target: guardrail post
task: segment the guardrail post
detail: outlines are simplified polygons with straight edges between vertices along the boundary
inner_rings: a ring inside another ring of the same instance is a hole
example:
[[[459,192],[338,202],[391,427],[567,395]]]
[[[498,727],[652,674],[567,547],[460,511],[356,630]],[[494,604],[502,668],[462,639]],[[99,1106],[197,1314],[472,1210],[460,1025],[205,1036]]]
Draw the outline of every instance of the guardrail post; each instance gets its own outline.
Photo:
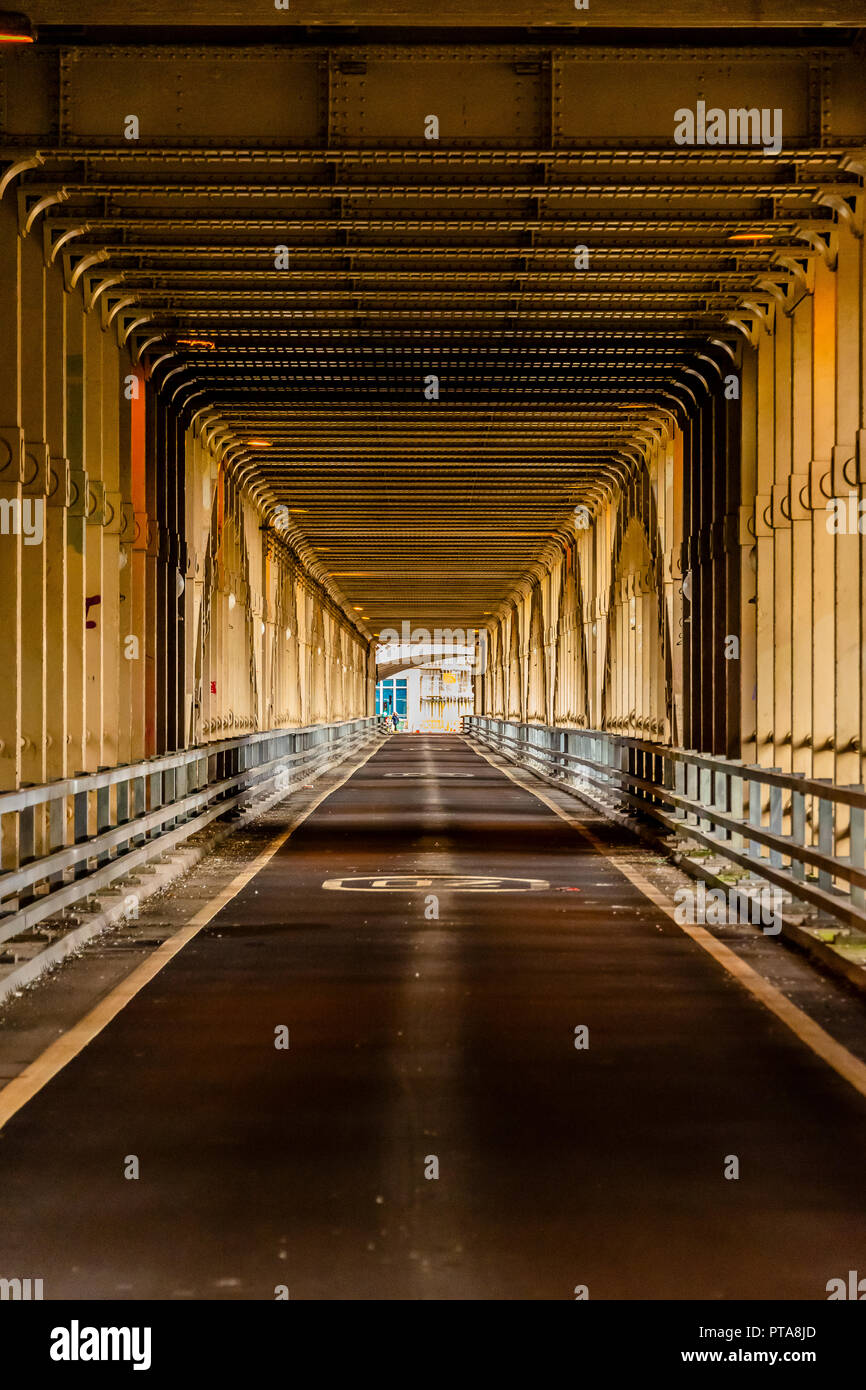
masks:
[[[107,785],[96,788],[96,835],[101,835],[111,828],[112,824],[111,815],[111,786]],[[99,867],[108,862],[112,856],[109,850],[96,855],[96,862]],[[110,771],[109,767],[99,767],[98,772]]]
[[[714,775],[715,787],[714,808],[720,815],[726,815],[728,811],[728,798],[729,778],[726,773],[717,770]],[[730,840],[730,832],[726,827],[715,824],[713,833],[725,844]]]
[[[121,825],[130,820],[130,780],[124,780],[116,784],[115,790],[116,824]]]
[[[144,815],[146,808],[146,779],[143,775],[132,779],[131,784],[132,806],[132,819]],[[131,843],[136,846],[144,845],[146,837],[142,834],[131,837]]]
[[[791,833],[790,838],[792,843],[791,866],[791,873],[795,881],[801,882],[805,881],[805,865],[802,859],[795,852],[796,847],[803,848],[805,844],[806,834],[806,820],[805,793],[795,790],[792,792],[791,815]],[[798,777],[803,778],[805,774],[791,774]]]
[[[36,856],[35,821],[35,806],[26,806],[18,812],[18,867],[34,860]]]
[[[177,768],[167,768],[163,773],[163,794],[165,804],[173,804],[176,800],[177,774]],[[175,827],[178,822],[178,817],[176,816],[163,823],[165,829]]]
[[[158,771],[148,775],[147,780],[149,784],[148,809],[153,810],[161,808],[163,804],[163,797],[162,793],[163,785],[163,780],[162,773]]]
[[[611,780],[608,769],[610,765],[612,754],[612,748],[609,737],[604,733],[597,741],[597,762],[602,765],[604,770],[599,773],[599,779],[603,787],[609,787]]]
[[[761,792],[762,784],[754,780],[749,780],[749,796],[748,800],[749,810],[749,824],[756,827],[760,828],[762,823],[762,796]],[[759,842],[750,840],[748,851],[750,857],[760,861],[762,848]],[[752,877],[761,877],[753,869]]]
[[[579,748],[579,735],[575,735],[567,731],[564,736],[565,751],[568,756],[566,759],[564,769],[564,777],[568,784],[573,786],[576,779],[576,774],[579,766],[571,760],[575,752],[575,742],[576,740]]]
[[[26,864],[34,861],[36,857],[36,807],[27,805],[18,812],[18,862],[16,867],[22,867]],[[18,898],[19,905],[32,900],[34,895],[33,887],[22,890]]]
[[[48,834],[48,852],[53,853],[65,847],[65,799],[61,796],[51,798],[48,804],[47,824]],[[63,883],[63,873],[52,874],[48,879],[49,888],[55,888]]]
[[[678,758],[673,760],[673,790],[678,797],[685,797],[687,793],[687,765]],[[681,806],[675,804],[674,814],[677,819],[686,823],[688,822],[688,812]]]
[[[714,803],[712,791],[713,775],[712,770],[704,768],[699,768],[699,784],[700,788],[699,797],[700,802],[703,807],[712,807]],[[713,829],[711,818],[700,816],[699,821],[700,829],[705,832]]]
[[[850,851],[849,862],[852,868],[863,870],[866,865],[864,833],[864,807],[852,805],[849,809],[849,838]],[[850,897],[853,906],[863,909],[866,904],[866,889],[852,883],[850,887]],[[853,784],[850,789],[862,793],[864,789],[864,784]]]
[[[744,780],[740,771],[735,769],[742,767],[742,763],[737,762],[729,777],[729,810],[731,817],[741,824],[744,819]],[[733,830],[730,835],[730,844],[732,849],[742,852],[744,846],[744,836],[737,830]]]
[[[89,836],[88,813],[89,809],[87,789],[73,793],[73,843],[77,845],[87,842]],[[87,872],[87,861],[83,859],[76,862],[73,868],[73,877],[77,879],[84,877]],[[78,774],[82,777],[87,774]]]
[[[781,836],[783,829],[782,794],[782,788],[771,785],[769,789],[769,828],[773,834]],[[769,856],[769,861],[772,867],[781,867],[783,863],[783,856],[780,850],[771,849]],[[779,767],[774,767],[768,770],[778,774],[783,770]]]
[[[818,806],[818,847],[821,854],[831,858],[833,852],[834,826],[834,807],[832,801],[819,795]],[[818,878],[818,884],[821,889],[828,890],[832,888],[832,874],[827,870],[819,869]],[[830,779],[824,778],[812,779],[825,784],[831,785]]]
[[[689,761],[686,765],[686,794],[689,801],[696,804],[699,800],[699,770],[696,764]],[[690,808],[686,813],[687,824],[696,825],[699,819],[697,811]],[[685,752],[689,760],[696,755],[696,750],[690,749]]]
[[[616,747],[618,755],[616,759],[617,779],[617,792],[620,797],[625,797],[628,790],[628,785],[623,774],[629,773],[632,769],[632,751],[624,741],[618,741]],[[622,809],[628,810],[628,801],[621,804]]]
[[[181,801],[185,799],[188,794],[190,774],[192,768],[192,764],[183,762],[175,770],[175,796],[176,800]],[[180,821],[180,816],[176,819],[176,823]]]

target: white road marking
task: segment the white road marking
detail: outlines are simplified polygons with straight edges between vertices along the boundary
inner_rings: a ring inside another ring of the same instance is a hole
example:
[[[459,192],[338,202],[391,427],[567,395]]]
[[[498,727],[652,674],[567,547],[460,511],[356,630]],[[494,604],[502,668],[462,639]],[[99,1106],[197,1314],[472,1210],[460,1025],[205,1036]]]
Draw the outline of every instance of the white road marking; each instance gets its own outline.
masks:
[[[375,745],[366,756],[356,764],[334,785],[320,793],[286,830],[280,832],[256,859],[192,917],[185,927],[170,937],[124,980],[119,983],[96,1007],[54,1042],[0,1091],[0,1133],[5,1124],[99,1034],[144,987],[260,872],[300,825],[331,795],[341,787],[379,750]]]
[[[813,1052],[862,1095],[866,1097],[866,1064],[838,1042],[808,1015],[747,964],[732,950],[703,927],[677,921],[674,901],[632,866],[621,861],[621,856],[611,851],[578,819],[561,808],[546,794],[517,776],[508,768],[494,763],[485,751],[470,746],[492,766],[539,800],[586,839],[597,852],[606,858],[660,911],[665,913],[675,924],[781,1021]]]
[[[391,892],[421,890],[433,888],[443,891],[493,892],[518,892],[541,891],[548,889],[550,885],[544,880],[490,876],[448,875],[377,875],[335,878],[324,881],[322,885],[324,889],[339,891],[366,891]]]

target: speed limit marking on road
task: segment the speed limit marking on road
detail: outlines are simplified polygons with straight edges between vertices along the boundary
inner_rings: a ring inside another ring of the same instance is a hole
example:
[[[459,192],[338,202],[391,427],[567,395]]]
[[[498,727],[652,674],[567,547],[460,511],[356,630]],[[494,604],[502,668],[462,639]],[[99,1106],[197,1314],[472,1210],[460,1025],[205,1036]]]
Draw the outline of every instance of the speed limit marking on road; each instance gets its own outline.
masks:
[[[545,880],[491,876],[446,875],[384,875],[335,878],[324,881],[323,888],[328,890],[393,892],[404,891],[424,891],[428,890],[482,892],[525,892],[547,890],[550,885]]]

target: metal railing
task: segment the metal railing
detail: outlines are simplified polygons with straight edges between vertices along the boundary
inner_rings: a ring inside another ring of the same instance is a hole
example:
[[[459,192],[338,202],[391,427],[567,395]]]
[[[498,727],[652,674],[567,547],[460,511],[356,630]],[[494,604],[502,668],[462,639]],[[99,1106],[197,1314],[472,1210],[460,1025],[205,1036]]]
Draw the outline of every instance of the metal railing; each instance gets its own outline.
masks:
[[[375,716],[340,723],[270,731],[214,743],[128,765],[0,794],[0,837],[3,871],[0,875],[0,942],[8,941],[110,884],[264,791],[286,792],[363,746],[379,734],[380,722]]]
[[[624,809],[652,818],[670,832],[705,846],[752,876],[849,925],[866,930],[866,870],[864,836],[866,793],[862,784],[843,786],[825,780],[599,731],[518,723],[473,715],[463,718],[463,731],[517,763],[524,764],[553,783],[578,793],[613,795]]]

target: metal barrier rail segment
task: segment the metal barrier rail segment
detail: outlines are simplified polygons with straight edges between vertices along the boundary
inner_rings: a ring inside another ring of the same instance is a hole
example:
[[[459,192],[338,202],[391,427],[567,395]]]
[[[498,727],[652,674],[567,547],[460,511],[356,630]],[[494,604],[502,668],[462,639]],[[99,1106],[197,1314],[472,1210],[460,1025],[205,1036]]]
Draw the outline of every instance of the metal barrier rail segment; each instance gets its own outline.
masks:
[[[281,773],[288,773],[285,789],[345,758],[380,732],[380,722],[375,716],[336,724],[268,732],[182,752],[171,756],[0,795],[0,815],[4,819],[6,853],[18,862],[0,877],[0,942],[7,942],[165,852],[275,783]],[[41,809],[49,842],[47,853],[36,854],[35,820]],[[73,829],[73,843],[64,843],[68,825]],[[192,788],[186,772],[196,769]],[[117,788],[112,812],[110,787]]]
[[[580,793],[579,777],[586,784],[616,794],[638,812],[652,817],[677,836],[698,842],[749,873],[846,924],[866,931],[866,858],[864,842],[866,791],[861,785],[839,786],[814,778],[592,730],[521,724],[478,716],[464,716],[462,729],[513,760],[530,766],[557,786]],[[846,857],[833,851],[847,837],[852,852]],[[783,806],[782,791],[791,792],[790,806]],[[818,871],[812,880],[807,879],[807,867]],[[770,790],[766,806],[762,788]],[[644,765],[650,759],[652,777]],[[786,818],[791,832],[783,833]]]

